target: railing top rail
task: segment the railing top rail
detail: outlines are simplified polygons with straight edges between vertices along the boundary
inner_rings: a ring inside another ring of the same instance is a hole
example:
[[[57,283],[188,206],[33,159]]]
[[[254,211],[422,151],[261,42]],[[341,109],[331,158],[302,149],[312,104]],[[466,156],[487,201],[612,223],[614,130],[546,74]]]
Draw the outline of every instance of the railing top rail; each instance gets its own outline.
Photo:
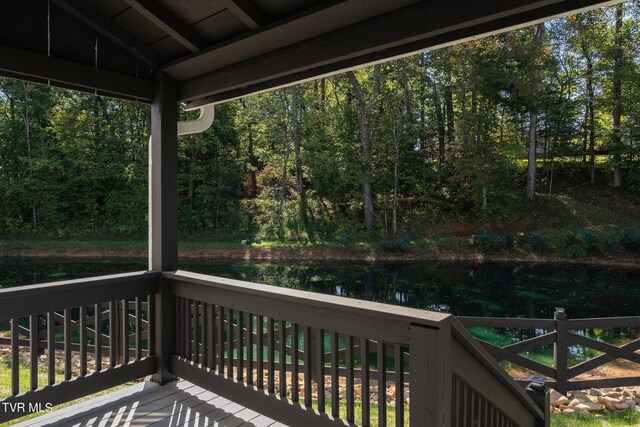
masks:
[[[154,271],[139,271],[133,272],[76,279],[71,280],[28,285],[6,288],[0,288],[0,298],[7,296],[13,297],[17,295],[22,296],[28,294],[32,295],[45,294],[49,294],[53,292],[64,291],[76,287],[102,286],[126,281],[157,278],[161,277],[161,273]]]
[[[415,309],[348,298],[265,285],[181,271],[171,273],[164,273],[165,278],[177,281],[173,289],[178,295],[189,298],[195,298],[197,294],[188,294],[188,287],[181,288],[180,284],[204,286],[196,297],[201,298],[211,298],[213,303],[225,304],[225,297],[227,304],[259,314],[277,317],[281,315],[292,321],[310,326],[335,327],[337,332],[346,332],[357,335],[359,331],[377,334],[380,339],[391,339],[395,342],[403,343],[408,340],[410,324],[417,324],[427,327],[438,329],[452,318],[451,314]],[[218,291],[215,298],[211,292],[206,289]]]
[[[477,327],[475,326],[494,328],[518,328],[527,329],[534,328],[547,329],[555,327],[555,319],[523,318],[512,318],[490,317],[455,316],[465,327]]]
[[[640,326],[640,316],[627,316],[625,317],[592,318],[587,318],[571,319],[567,320],[567,327],[570,329],[587,329],[596,328],[603,329],[607,328]]]
[[[455,316],[461,323],[467,327],[511,328],[530,329],[534,328],[545,329],[554,329],[556,325],[556,319],[524,318],[477,317],[468,316]],[[631,327],[640,325],[640,316],[626,316],[622,317],[582,318],[565,320],[566,324],[569,329],[612,328],[617,327]]]
[[[41,313],[103,302],[128,298],[154,292],[160,284],[161,272],[146,271],[136,272],[112,275],[33,285],[22,286],[13,288],[0,289],[0,320],[6,320],[11,318],[25,316],[35,313]]]

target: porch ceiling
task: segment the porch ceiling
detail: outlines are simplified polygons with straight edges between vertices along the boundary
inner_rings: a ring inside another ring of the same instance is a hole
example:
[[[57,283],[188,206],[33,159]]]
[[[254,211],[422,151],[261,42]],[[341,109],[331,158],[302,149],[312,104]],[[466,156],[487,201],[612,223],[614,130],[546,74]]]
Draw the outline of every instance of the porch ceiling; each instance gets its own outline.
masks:
[[[65,87],[73,88],[121,98],[150,102],[153,97],[152,71],[161,70],[179,82],[178,99],[193,106],[213,102],[219,102],[414,52],[454,43],[586,9],[616,3],[621,0],[264,0],[0,0],[0,74]]]

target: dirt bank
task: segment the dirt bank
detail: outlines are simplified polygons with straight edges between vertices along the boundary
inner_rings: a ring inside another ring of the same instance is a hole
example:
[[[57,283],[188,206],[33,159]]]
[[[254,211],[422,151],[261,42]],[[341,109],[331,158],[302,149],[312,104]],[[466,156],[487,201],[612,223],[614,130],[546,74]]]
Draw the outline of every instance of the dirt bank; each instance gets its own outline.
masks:
[[[400,252],[391,252],[371,250],[355,247],[313,246],[314,247],[278,248],[255,247],[249,248],[193,248],[181,250],[179,256],[184,259],[196,259],[242,261],[257,261],[321,262],[325,261],[340,262],[396,262],[419,261],[437,261],[448,262],[459,261],[479,263],[486,262],[511,262],[544,263],[581,264],[640,268],[640,258],[630,256],[626,257],[594,258],[576,259],[557,256],[545,256],[515,251],[491,255],[487,255],[470,247],[446,248],[431,247],[423,249],[418,248]],[[29,257],[77,258],[88,259],[143,258],[147,256],[147,250],[73,249],[66,248],[58,249],[45,249],[33,247],[16,250],[0,250],[0,256]]]

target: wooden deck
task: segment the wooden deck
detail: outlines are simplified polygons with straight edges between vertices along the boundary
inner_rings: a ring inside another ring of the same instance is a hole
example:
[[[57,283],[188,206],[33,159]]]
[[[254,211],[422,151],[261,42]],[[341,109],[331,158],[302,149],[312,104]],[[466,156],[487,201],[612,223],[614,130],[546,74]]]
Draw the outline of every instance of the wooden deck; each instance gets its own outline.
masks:
[[[185,380],[180,380],[163,386],[150,382],[144,382],[32,419],[16,425],[15,427],[63,427],[140,427],[144,426],[165,427],[177,426],[200,427],[209,426],[232,427],[250,427],[283,426],[285,425],[236,403],[218,394],[208,391]]]
[[[545,414],[453,315],[324,295],[180,271],[163,273],[149,271],[0,290],[0,330],[10,328],[11,391],[0,400],[3,407],[34,409],[46,403],[58,405],[152,375],[160,382],[170,382],[166,387],[145,382],[21,424],[32,427],[48,426],[93,427],[126,426],[254,426],[283,425],[315,427],[358,425],[501,427],[543,427],[548,421]],[[25,411],[0,410],[0,423],[22,417]],[[28,379],[19,368],[21,359],[29,358]],[[472,413],[468,402],[476,402]],[[171,383],[173,377],[185,380]]]

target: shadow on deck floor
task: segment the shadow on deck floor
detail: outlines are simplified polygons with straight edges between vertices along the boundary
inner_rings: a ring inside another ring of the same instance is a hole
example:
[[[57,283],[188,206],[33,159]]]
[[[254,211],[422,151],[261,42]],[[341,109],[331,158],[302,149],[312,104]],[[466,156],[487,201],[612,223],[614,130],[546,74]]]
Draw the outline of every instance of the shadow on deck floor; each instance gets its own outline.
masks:
[[[149,382],[145,382],[32,419],[16,425],[15,427],[139,427],[145,426],[164,427],[182,426],[195,427],[211,426],[230,427],[283,427],[285,425],[207,390],[183,380],[162,386]]]

